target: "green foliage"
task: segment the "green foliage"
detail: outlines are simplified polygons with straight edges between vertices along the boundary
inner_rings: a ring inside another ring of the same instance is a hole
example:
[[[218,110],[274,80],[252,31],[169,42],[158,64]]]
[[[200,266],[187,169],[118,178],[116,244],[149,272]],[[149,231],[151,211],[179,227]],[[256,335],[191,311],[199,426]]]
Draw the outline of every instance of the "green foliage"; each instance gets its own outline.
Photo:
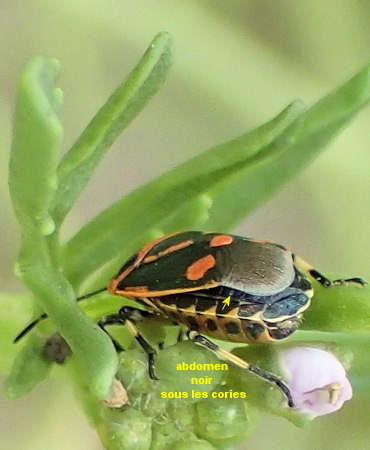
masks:
[[[256,410],[245,402],[240,401],[240,399],[230,399],[226,402],[223,398],[209,398],[197,404],[197,413],[196,430],[198,435],[214,444],[216,447],[237,442],[247,437],[253,429],[253,425],[256,418]],[[228,393],[231,386],[224,386],[220,388],[215,391]]]
[[[158,356],[157,370],[162,381],[155,383],[147,378],[145,356],[132,349],[124,353],[120,365],[110,339],[77,307],[75,290],[105,264],[107,268],[100,280],[101,287],[127,256],[145,241],[164,233],[185,229],[227,230],[256,208],[311,161],[330,140],[370,99],[370,65],[366,67],[341,87],[307,110],[300,102],[293,102],[276,117],[252,131],[203,153],[119,200],[88,223],[62,247],[59,242],[59,233],[63,220],[106,151],[116,138],[136,116],[165,79],[172,58],[170,37],[165,33],[157,35],[137,66],[107,101],[59,163],[58,156],[62,130],[57,114],[61,104],[61,92],[53,86],[58,69],[57,61],[40,57],[34,58],[25,66],[18,88],[9,176],[10,193],[21,230],[21,249],[17,263],[18,275],[33,294],[38,309],[46,312],[73,352],[74,381],[87,415],[97,428],[103,443],[111,449],[200,448],[225,448],[244,437],[254,421],[254,408],[261,408],[261,404],[233,399],[219,401],[211,398],[192,402],[159,398],[162,391],[189,391],[189,374],[174,373],[175,362],[188,361],[216,362],[215,356],[188,343],[183,343],[167,348]],[[333,295],[322,288],[304,327],[306,331],[296,332],[296,339],[331,342],[343,338],[343,332],[352,331],[353,344],[361,333],[369,330],[368,289],[338,287]],[[9,397],[16,398],[28,392],[49,373],[50,365],[43,357],[43,343],[50,327],[37,327],[18,354],[5,387]],[[117,375],[129,393],[130,404],[119,410],[109,410],[99,402],[111,394],[112,379]],[[104,294],[94,301],[90,311],[95,318],[116,310],[117,301]],[[267,388],[260,398],[272,395],[268,402],[276,413],[286,409],[280,392]],[[226,389],[220,374],[213,385],[204,389],[208,394],[211,388]],[[253,376],[243,374],[243,386],[255,387]],[[125,333],[116,336],[129,346],[133,343]],[[238,376],[236,369],[227,381],[229,388]],[[5,323],[13,317],[5,311],[1,318]],[[228,428],[219,435],[215,433],[226,424]],[[12,327],[4,327],[3,332],[13,333]],[[368,343],[368,334],[361,336]],[[249,349],[252,360],[254,349]]]
[[[315,283],[314,288],[316,294],[312,305],[305,315],[305,320],[303,326],[304,329],[314,329],[322,331],[340,331],[352,333],[359,331],[370,331],[370,313],[369,290],[367,286],[364,288],[354,284],[349,284],[331,289],[326,289]],[[339,277],[333,276],[333,280]],[[329,315],[328,311],[332,312]]]
[[[44,340],[37,336],[31,336],[27,345],[22,348],[15,361],[10,376],[6,379],[5,386],[7,396],[12,399],[16,399],[23,396],[33,389],[35,385],[44,380],[49,374],[52,365],[51,361],[47,361],[43,356],[43,349],[45,344]],[[27,364],[23,363],[26,361],[28,362]]]
[[[106,410],[104,421],[107,425],[103,433],[102,440],[106,447],[113,450],[120,450],[124,449],[131,450],[145,450],[150,448],[152,433],[151,420],[139,411],[130,407],[126,407],[124,415],[121,411],[115,410]]]
[[[110,393],[110,383],[116,371],[116,356],[108,337],[95,326],[77,306],[74,293],[68,281],[61,272],[59,255],[58,232],[50,212],[53,208],[53,196],[56,191],[58,179],[56,174],[58,153],[61,136],[61,126],[56,115],[56,108],[60,107],[60,91],[54,89],[53,84],[58,68],[56,61],[36,56],[26,65],[19,84],[16,107],[13,143],[9,171],[9,188],[14,207],[21,229],[21,248],[17,263],[17,273],[34,295],[37,302],[51,318],[68,342],[80,366],[81,379],[98,398],[106,398]],[[29,364],[28,356],[32,353],[32,348],[25,348],[18,356],[11,377],[7,380],[6,389],[9,396],[17,397],[31,388],[31,381],[27,380],[27,389],[22,387],[23,374]],[[36,369],[32,372],[35,385],[40,380],[42,375],[48,372]],[[95,351],[101,354],[97,357],[92,357]],[[26,345],[31,347],[31,340]]]
[[[105,151],[111,146],[114,141],[136,116],[156,92],[165,79],[168,70],[172,62],[172,43],[168,33],[160,33],[155,38],[141,60],[127,78],[120,84],[83,132],[66,155],[60,162],[57,169],[58,186],[53,203],[53,217],[59,224],[68,212],[84,187],[91,177],[95,168],[103,156]]]

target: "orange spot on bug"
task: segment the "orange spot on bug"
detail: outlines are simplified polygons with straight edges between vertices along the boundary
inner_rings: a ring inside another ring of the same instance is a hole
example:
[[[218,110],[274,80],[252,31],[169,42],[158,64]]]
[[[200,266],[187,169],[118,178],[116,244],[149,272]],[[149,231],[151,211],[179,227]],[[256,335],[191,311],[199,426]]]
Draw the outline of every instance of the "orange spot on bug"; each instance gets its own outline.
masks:
[[[127,286],[129,287],[125,287],[125,291],[129,292],[133,292],[142,294],[150,292],[148,286]]]
[[[201,279],[204,276],[207,271],[215,266],[216,262],[215,258],[210,254],[197,260],[187,268],[186,273],[186,277],[188,280],[192,280],[192,281]]]
[[[193,244],[193,240],[188,240],[182,242],[178,244],[173,245],[164,250],[159,252],[156,254],[148,256],[144,258],[143,263],[149,263],[154,261],[166,255],[174,252],[187,247]]]
[[[215,247],[227,245],[231,244],[234,240],[235,239],[231,236],[227,235],[218,235],[220,236],[216,236],[211,239],[210,244],[211,247]]]

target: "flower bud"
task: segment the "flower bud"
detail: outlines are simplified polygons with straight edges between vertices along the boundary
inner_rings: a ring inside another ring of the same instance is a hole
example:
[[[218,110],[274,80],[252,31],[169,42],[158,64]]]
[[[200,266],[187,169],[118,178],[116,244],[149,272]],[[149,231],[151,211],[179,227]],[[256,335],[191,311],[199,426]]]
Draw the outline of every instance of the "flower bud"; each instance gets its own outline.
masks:
[[[328,351],[317,348],[301,346],[283,350],[279,354],[280,365],[286,382],[290,390],[297,409],[307,414],[312,418],[331,413],[341,408],[345,401],[351,400],[352,394],[352,388],[347,378],[345,370],[334,354]]]

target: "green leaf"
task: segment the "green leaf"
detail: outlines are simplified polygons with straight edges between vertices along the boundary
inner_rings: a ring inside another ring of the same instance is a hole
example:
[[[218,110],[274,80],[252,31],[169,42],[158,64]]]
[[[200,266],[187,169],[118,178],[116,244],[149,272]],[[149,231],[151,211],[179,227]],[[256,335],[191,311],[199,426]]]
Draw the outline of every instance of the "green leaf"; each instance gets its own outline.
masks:
[[[75,295],[67,280],[63,277],[59,266],[57,232],[48,214],[51,199],[55,190],[57,152],[61,135],[61,128],[55,113],[60,99],[53,85],[57,67],[56,61],[39,57],[30,60],[22,74],[18,91],[15,116],[15,128],[10,163],[10,189],[13,202],[21,228],[21,249],[17,262],[17,273],[35,296],[38,303],[51,318],[72,349],[80,364],[82,377],[85,383],[98,398],[106,398],[110,392],[112,380],[118,364],[116,354],[109,338],[89,319],[81,312],[75,301]],[[20,352],[7,383],[8,392],[22,392],[22,383],[24,382],[23,391],[27,392],[29,388],[27,377],[18,376],[28,371],[32,364],[42,368],[42,358],[41,351],[37,356],[32,340],[29,340]]]
[[[44,341],[38,337],[32,336],[28,341],[28,345],[24,346],[17,356],[14,362],[11,373],[4,383],[5,391],[6,395],[11,399],[17,399],[25,395],[48,376],[52,365],[51,362],[42,357],[42,353]]]
[[[205,439],[217,447],[220,445],[231,444],[245,440],[251,433],[254,429],[255,418],[256,414],[253,408],[239,398],[228,398],[227,395],[238,393],[233,386],[227,385],[220,388],[216,388],[208,398],[200,402],[196,406],[197,412],[195,421],[195,428],[198,436]]]
[[[360,110],[370,101],[370,66],[368,65],[351,79],[315,104],[302,115],[299,122],[292,125],[288,132],[258,154],[255,160],[240,171],[229,177],[209,191],[208,195],[213,199],[213,206],[209,212],[210,218],[204,225],[204,229],[215,230],[227,230],[265,201],[285,183],[292,178],[315,158],[319,152],[342,128]]]
[[[329,343],[360,348],[368,348],[370,344],[370,332],[344,332],[340,331],[336,332],[332,331],[331,332],[327,331],[310,330],[298,329],[286,342],[290,345],[293,343],[309,343],[307,342]]]
[[[190,212],[189,204],[193,202],[198,203],[200,198],[207,194],[208,190],[255,161],[261,149],[268,146],[292,124],[301,113],[302,109],[300,102],[290,106],[270,122],[228,143],[218,146],[180,166],[115,203],[80,230],[74,238],[66,244],[63,255],[66,272],[72,283],[78,285],[92,272],[115,257],[134,250],[142,243],[143,237],[154,231],[161,233],[172,231],[165,226],[170,225],[172,229],[182,228],[183,208]],[[199,208],[193,220],[199,222]],[[209,209],[210,200],[208,198],[204,208]],[[190,225],[190,218],[186,225]]]
[[[146,52],[137,65],[124,82],[120,84],[108,100],[98,112],[59,164],[57,174],[58,172],[59,187],[54,200],[53,217],[59,224],[61,222],[90,178],[105,152],[119,135],[137,115],[156,92],[165,80],[169,68],[172,62],[172,44],[171,37],[163,31],[155,37]]]
[[[369,355],[368,350],[370,346],[370,333],[368,333],[367,345],[359,346],[354,346],[351,339],[349,339],[349,345],[354,355],[353,359],[353,363],[349,374],[351,383],[354,388],[356,395],[364,397],[365,395],[368,400],[370,397],[370,388],[368,380],[369,376],[370,366]]]
[[[111,383],[117,369],[118,363],[116,353],[109,337],[98,328],[79,308],[76,302],[74,293],[66,280],[59,274],[55,273],[49,268],[38,267],[34,265],[24,273],[24,280],[36,297],[43,309],[52,319],[58,330],[67,341],[73,352],[74,357],[79,368],[80,382],[88,387],[91,393],[100,399],[105,399],[110,395]],[[24,372],[31,363],[29,355],[32,351],[32,341],[28,340],[17,359],[17,369],[20,373],[23,361]],[[16,389],[20,391],[18,378],[12,371],[8,381],[9,389]],[[14,382],[16,387],[12,387]]]
[[[309,330],[313,330],[343,332],[359,332],[363,331],[370,332],[370,285],[361,286],[349,283],[345,285],[341,285],[329,287],[324,287],[315,282],[314,286],[315,294],[309,308],[305,313],[305,317],[302,328]],[[339,278],[335,276],[333,279]]]
[[[22,73],[19,81],[15,111],[13,139],[9,167],[9,189],[15,212],[24,229],[30,225],[37,228],[44,235],[50,235],[54,230],[54,224],[48,213],[49,205],[55,190],[57,181],[55,171],[62,132],[62,127],[56,114],[61,105],[62,95],[60,89],[54,88],[53,84],[59,70],[59,63],[54,59],[49,59],[39,56],[29,60]]]
[[[0,308],[1,312],[0,319],[0,341],[1,345],[0,362],[0,371],[3,373],[9,372],[14,356],[17,347],[12,343],[15,337],[26,323],[30,321],[32,311],[31,308],[30,296],[15,294],[0,294]]]
[[[105,417],[105,424],[98,429],[101,439],[104,445],[111,450],[146,450],[150,448],[151,439],[152,439],[151,419],[145,416],[139,411],[131,407],[126,407],[124,412],[113,410],[107,410]]]

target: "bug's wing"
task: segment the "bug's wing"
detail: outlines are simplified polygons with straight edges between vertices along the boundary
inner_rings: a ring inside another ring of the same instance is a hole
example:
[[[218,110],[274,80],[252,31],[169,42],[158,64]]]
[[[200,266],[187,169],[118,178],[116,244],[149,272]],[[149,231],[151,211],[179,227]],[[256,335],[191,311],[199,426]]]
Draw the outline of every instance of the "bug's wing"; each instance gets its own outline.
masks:
[[[275,244],[257,241],[237,236],[196,232],[185,232],[161,238],[146,245],[124,265],[117,277],[112,282],[110,291],[120,294],[134,297],[151,296],[159,296],[214,287],[222,285],[248,293],[264,296],[270,295],[282,291],[292,283],[295,275],[292,254],[284,248]]]
[[[295,268],[292,253],[283,247],[273,243],[257,241],[241,238],[229,245],[221,248],[218,257],[218,265],[224,268],[223,274],[222,285],[251,294],[262,296],[270,296],[280,292],[290,286],[295,277]]]
[[[185,232],[163,237],[146,245],[123,266],[115,279],[111,281],[110,291],[116,293],[133,297],[152,296],[162,296],[171,293],[183,292],[218,286],[220,277],[217,267],[217,248],[211,248],[209,244],[210,237],[201,232]]]

